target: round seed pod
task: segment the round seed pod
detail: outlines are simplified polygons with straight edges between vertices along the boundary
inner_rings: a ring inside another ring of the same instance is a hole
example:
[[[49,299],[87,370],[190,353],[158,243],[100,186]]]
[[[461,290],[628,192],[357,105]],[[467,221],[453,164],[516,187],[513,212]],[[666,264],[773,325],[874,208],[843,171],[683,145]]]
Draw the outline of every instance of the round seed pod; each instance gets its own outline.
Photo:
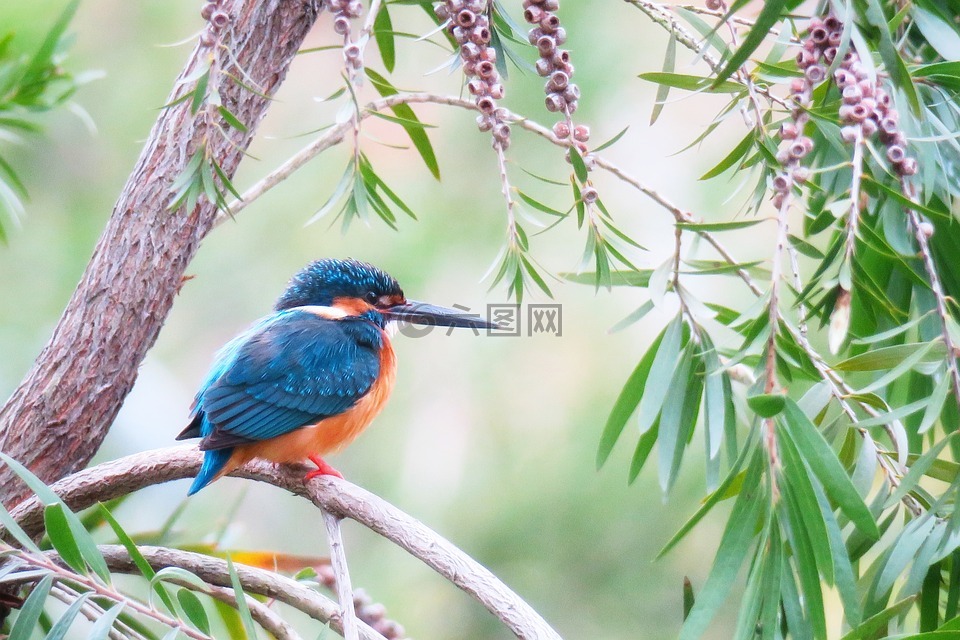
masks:
[[[562,45],[566,42],[567,38],[567,33],[564,27],[558,27],[555,31],[553,35],[556,41],[557,45]]]
[[[886,154],[889,161],[894,164],[899,164],[903,162],[906,157],[906,151],[903,146],[894,144],[888,147]]]
[[[334,19],[333,26],[334,31],[339,35],[344,35],[350,32],[351,27],[349,18],[343,15],[339,15]]]
[[[566,88],[563,93],[564,98],[568,103],[577,101],[580,96],[580,92],[579,87],[575,84],[569,84]]]
[[[347,60],[351,61],[358,60],[361,56],[361,48],[356,44],[351,44],[344,48],[344,55]]]
[[[864,137],[869,138],[873,136],[877,131],[878,126],[876,121],[874,117],[869,117],[865,119],[861,125]]]
[[[919,225],[919,230],[925,237],[930,238],[934,234],[935,230],[934,226],[930,222],[926,221],[922,221]]]
[[[218,8],[216,2],[207,2],[202,8],[200,14],[203,20],[209,20],[213,14],[216,9]]]
[[[489,95],[495,100],[499,100],[503,98],[505,93],[503,85],[499,83],[496,83],[489,85],[488,90]]]
[[[810,174],[810,168],[800,165],[793,168],[791,174],[794,181],[798,184],[802,184],[806,182],[809,178]]]
[[[569,127],[567,123],[563,121],[559,121],[554,124],[553,128],[553,132],[556,137],[560,139],[566,139],[570,137],[571,132]]]
[[[551,35],[543,35],[535,43],[539,52],[542,57],[552,57],[557,47],[557,43],[555,37]]]
[[[216,10],[211,14],[209,21],[214,28],[218,30],[227,26],[230,21],[230,15],[221,10]]]
[[[918,168],[917,160],[912,157],[907,157],[900,163],[896,165],[896,169],[900,175],[907,176],[916,175]]]
[[[508,140],[510,136],[510,126],[502,122],[495,125],[493,129],[493,137],[498,140],[502,142]]]
[[[494,63],[485,60],[476,64],[476,73],[482,80],[491,80],[496,74],[496,68]]]
[[[774,207],[778,209],[782,208],[784,203],[786,199],[786,194],[782,192],[775,192],[772,198],[772,203]]]
[[[858,103],[862,98],[862,93],[858,84],[851,84],[844,87],[842,91],[842,98],[844,103],[850,105]]]
[[[560,21],[559,17],[552,13],[548,13],[543,16],[540,22],[541,27],[545,33],[554,33],[560,26]]]
[[[464,9],[457,14],[456,19],[456,23],[461,27],[465,29],[471,28],[476,24],[477,16],[475,13],[467,9]]]
[[[858,136],[858,128],[855,126],[846,126],[841,128],[841,137],[844,142],[848,143],[852,143],[856,141]]]
[[[590,130],[588,126],[584,125],[578,125],[574,128],[573,135],[575,140],[579,142],[587,142],[590,137]]]
[[[486,26],[482,26],[478,23],[469,33],[469,41],[483,48],[490,42],[491,36],[490,29]]]
[[[544,58],[537,59],[535,66],[536,72],[543,77],[550,75],[554,68],[554,66],[551,61]]]
[[[562,111],[565,105],[565,101],[561,95],[556,93],[552,93],[546,96],[545,103],[546,109],[551,112],[557,112]]]
[[[362,15],[363,11],[363,4],[358,0],[352,0],[345,6],[344,12],[347,16],[354,19],[358,18]]]
[[[805,76],[811,84],[817,84],[825,79],[826,75],[826,70],[822,65],[816,64],[812,64],[805,69]]]
[[[483,96],[477,98],[477,106],[481,113],[486,114],[492,114],[496,108],[495,101],[489,96]]]
[[[824,27],[820,26],[821,27],[812,27],[809,31],[809,37],[812,42],[818,45],[822,44],[827,41],[829,33]]]
[[[790,179],[784,174],[778,174],[773,178],[772,185],[773,190],[777,192],[787,192],[790,187]]]
[[[486,132],[491,130],[494,123],[493,119],[487,116],[481,114],[476,117],[478,128],[481,132]]]
[[[545,0],[542,4],[546,11],[557,11],[559,8],[559,0]]]
[[[842,31],[843,25],[841,21],[837,17],[833,15],[828,15],[823,21],[823,25],[829,32],[833,32]]]
[[[532,5],[524,10],[524,18],[526,22],[533,24],[538,24],[544,16],[544,11],[540,6]]]
[[[796,124],[791,121],[786,121],[781,125],[779,133],[781,139],[786,140],[794,140],[799,134],[799,130]]]
[[[450,15],[446,4],[442,2],[434,6],[434,12],[437,18],[442,22],[444,22],[449,19]]]
[[[808,154],[808,150],[804,144],[799,140],[792,143],[788,148],[791,159],[797,160],[801,159]]]
[[[593,186],[587,186],[581,190],[581,197],[582,201],[586,204],[592,204],[596,202],[598,198],[598,192]]]
[[[555,71],[550,77],[548,84],[555,91],[562,91],[569,85],[569,76],[562,71]]]

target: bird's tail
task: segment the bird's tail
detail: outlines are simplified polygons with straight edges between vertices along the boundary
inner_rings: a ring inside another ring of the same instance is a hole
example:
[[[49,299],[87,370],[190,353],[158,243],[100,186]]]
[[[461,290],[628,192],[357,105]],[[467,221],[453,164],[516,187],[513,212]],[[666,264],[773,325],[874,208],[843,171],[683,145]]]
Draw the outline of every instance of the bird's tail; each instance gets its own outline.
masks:
[[[208,450],[204,452],[204,460],[200,470],[188,492],[188,496],[194,494],[217,478],[230,458],[233,452],[233,448],[226,448],[224,449]]]

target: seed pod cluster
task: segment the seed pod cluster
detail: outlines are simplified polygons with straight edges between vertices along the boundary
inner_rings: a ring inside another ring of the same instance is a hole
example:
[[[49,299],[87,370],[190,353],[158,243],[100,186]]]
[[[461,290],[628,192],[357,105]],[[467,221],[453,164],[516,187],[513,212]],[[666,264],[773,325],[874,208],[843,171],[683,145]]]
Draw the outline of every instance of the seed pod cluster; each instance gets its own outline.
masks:
[[[545,105],[548,111],[560,114],[565,117],[554,125],[553,131],[558,138],[572,140],[585,155],[590,134],[589,128],[584,125],[574,126],[569,117],[577,110],[580,93],[579,86],[571,81],[574,71],[568,50],[561,48],[567,37],[566,31],[561,25],[557,11],[559,7],[559,0],[523,0],[524,19],[534,27],[528,33],[528,41],[536,47],[540,56],[535,67],[538,74],[546,79],[545,88]]]
[[[496,50],[490,46],[491,33],[488,15],[489,0],[446,0],[435,6],[435,12],[439,19],[447,22],[448,30],[457,43],[465,75],[468,79],[467,89],[474,98],[480,113],[476,118],[479,130],[492,133],[494,147],[505,151],[510,145],[510,128],[506,121],[506,110],[497,107],[496,101],[504,97],[504,89],[496,67],[497,55]]]
[[[376,602],[361,588],[356,588],[353,593],[354,607],[357,617],[383,636],[388,640],[402,640],[406,637],[404,627],[397,622],[386,617],[387,612],[384,605]],[[324,564],[317,567],[317,581],[325,587],[331,590],[336,590],[336,576],[330,564]]]
[[[382,604],[373,602],[370,596],[361,588],[356,588],[353,593],[354,605],[357,617],[383,636],[388,640],[400,640],[406,637],[404,627],[397,622],[386,617],[386,608]]]
[[[343,56],[348,69],[351,74],[358,72],[363,67],[362,48],[356,43],[351,41],[352,20],[360,17],[363,12],[363,5],[361,0],[326,0],[325,5],[333,15],[333,30],[344,38]]]
[[[202,32],[200,38],[200,42],[204,47],[213,47],[219,39],[223,30],[231,23],[231,18],[229,14],[221,8],[221,4],[220,0],[213,0],[204,4],[201,10],[201,16],[207,23],[206,27]]]

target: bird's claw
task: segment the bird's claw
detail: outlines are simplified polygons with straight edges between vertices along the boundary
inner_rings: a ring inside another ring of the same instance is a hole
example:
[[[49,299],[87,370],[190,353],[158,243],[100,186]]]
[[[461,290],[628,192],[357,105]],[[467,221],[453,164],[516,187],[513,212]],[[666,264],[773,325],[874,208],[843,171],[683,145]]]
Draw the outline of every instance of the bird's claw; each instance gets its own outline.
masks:
[[[305,482],[317,477],[327,475],[343,479],[343,475],[337,470],[330,465],[318,455],[311,455],[307,458],[316,465],[318,468],[307,473],[304,479]]]

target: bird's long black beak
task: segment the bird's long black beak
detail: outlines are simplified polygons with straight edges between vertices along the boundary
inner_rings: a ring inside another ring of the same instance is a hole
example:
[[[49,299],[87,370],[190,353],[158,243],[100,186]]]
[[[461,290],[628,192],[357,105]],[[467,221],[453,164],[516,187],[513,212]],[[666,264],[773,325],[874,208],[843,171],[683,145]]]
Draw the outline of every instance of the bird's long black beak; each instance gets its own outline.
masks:
[[[384,317],[388,320],[428,325],[482,329],[499,329],[499,325],[489,322],[477,315],[466,313],[462,310],[447,308],[411,300],[407,300],[404,304],[392,306],[381,311]]]

